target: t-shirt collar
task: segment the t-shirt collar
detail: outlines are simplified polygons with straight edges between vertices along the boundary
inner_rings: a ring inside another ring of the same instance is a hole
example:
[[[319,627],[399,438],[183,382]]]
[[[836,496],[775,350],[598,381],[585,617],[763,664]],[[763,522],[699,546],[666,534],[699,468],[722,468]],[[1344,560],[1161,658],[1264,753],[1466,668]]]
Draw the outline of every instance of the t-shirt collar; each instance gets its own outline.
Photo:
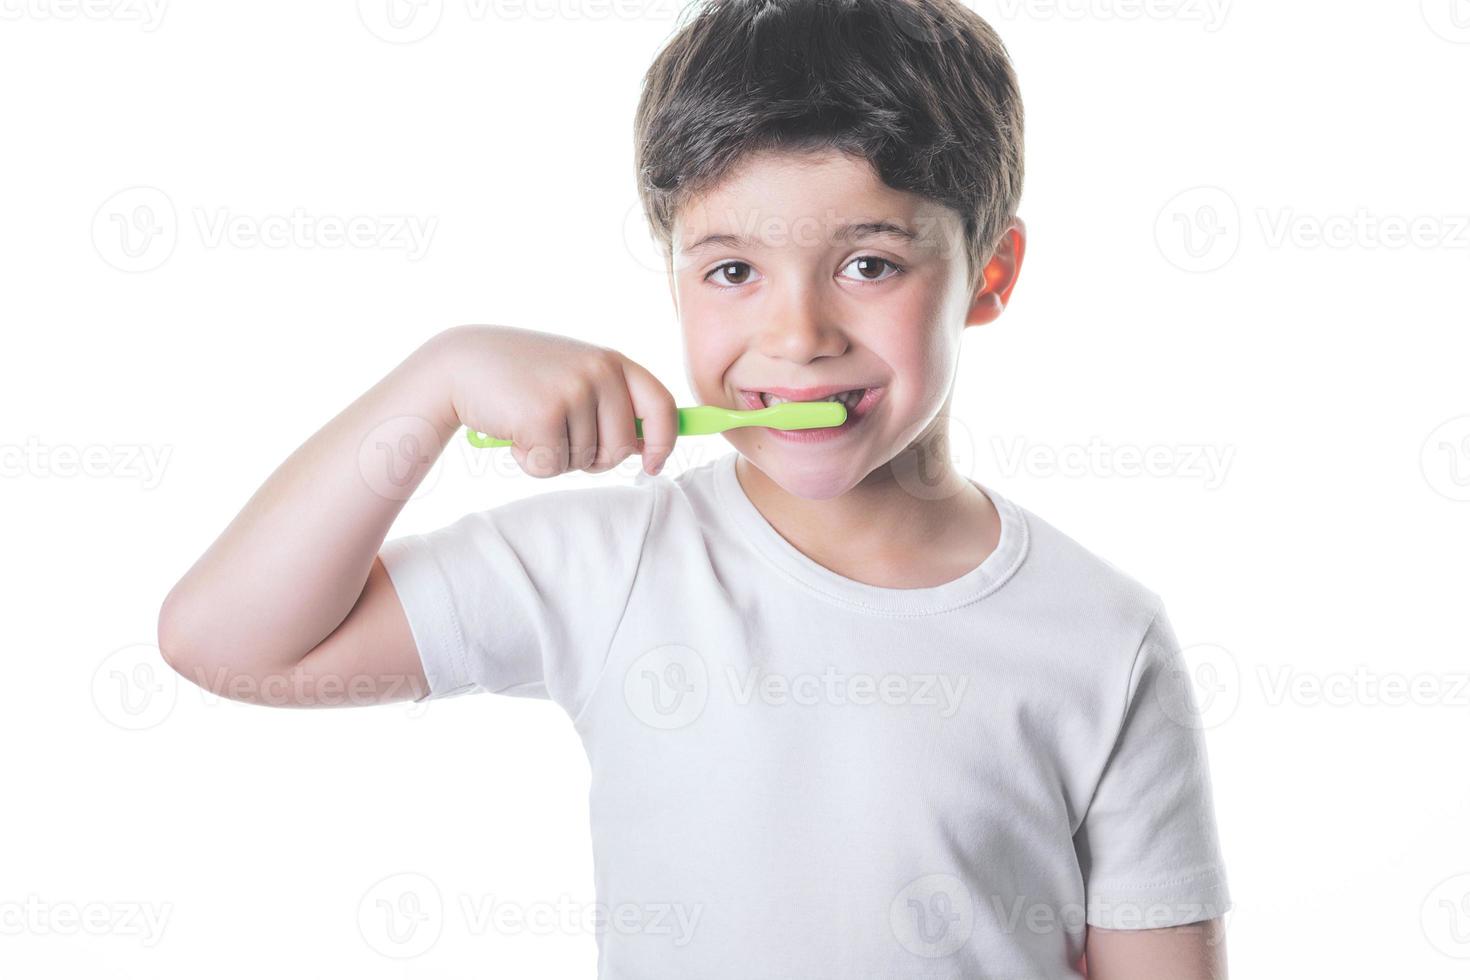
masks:
[[[998,545],[984,561],[958,578],[935,586],[907,589],[882,587],[847,578],[811,559],[782,537],[752,502],[740,484],[734,468],[740,453],[732,451],[714,462],[713,475],[722,515],[727,515],[765,559],[786,575],[834,602],[867,611],[889,615],[926,615],[951,611],[988,596],[1004,585],[1022,563],[1028,550],[1029,536],[1023,511],[1008,500],[972,478],[967,478],[990,499],[1000,517],[1001,527]]]

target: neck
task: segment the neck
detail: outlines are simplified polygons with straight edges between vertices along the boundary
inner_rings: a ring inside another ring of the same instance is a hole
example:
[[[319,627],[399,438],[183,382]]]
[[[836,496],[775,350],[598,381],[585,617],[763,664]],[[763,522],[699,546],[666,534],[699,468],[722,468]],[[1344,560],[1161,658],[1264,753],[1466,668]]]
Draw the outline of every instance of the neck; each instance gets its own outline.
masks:
[[[924,434],[846,493],[826,500],[807,500],[787,492],[742,456],[736,460],[736,475],[747,496],[772,526],[798,550],[837,573],[872,584],[909,588],[949,581],[979,564],[998,542],[999,519],[991,502],[977,486],[953,468],[945,416],[941,415]]]

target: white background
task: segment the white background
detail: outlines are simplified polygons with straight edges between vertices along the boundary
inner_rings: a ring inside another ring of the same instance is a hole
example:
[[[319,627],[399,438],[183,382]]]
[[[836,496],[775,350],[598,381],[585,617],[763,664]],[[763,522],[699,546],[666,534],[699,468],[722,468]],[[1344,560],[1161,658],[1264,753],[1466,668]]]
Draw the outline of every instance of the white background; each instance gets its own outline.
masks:
[[[567,910],[592,901],[586,759],[566,717],[551,703],[480,695],[424,705],[294,712],[221,701],[179,681],[156,657],[155,615],[169,588],[287,453],[432,333],[460,322],[496,322],[565,333],[613,346],[647,366],[689,405],[674,312],[639,223],[632,171],[632,119],[642,72],[676,23],[673,2],[484,4],[431,0],[399,31],[377,3],[140,4],[2,0],[0,27],[4,180],[0,187],[0,413],[5,681],[0,690],[6,793],[0,813],[0,971],[32,978],[592,976],[595,940],[564,910],[547,936],[485,925],[485,902]],[[1232,892],[1228,949],[1235,976],[1462,977],[1470,963],[1470,698],[1465,624],[1470,523],[1470,418],[1465,93],[1470,83],[1470,5],[1463,0],[978,2],[1012,50],[1027,107],[1027,260],[1009,312],[993,326],[969,331],[955,404],[960,464],[1162,594],[1197,674]],[[636,457],[616,473],[535,481],[457,440],[393,533],[417,532],[527,493],[633,476]],[[332,248],[302,232],[268,245],[247,237],[299,212],[312,227],[362,216],[372,241]],[[422,929],[403,943],[373,923],[407,893],[425,902]],[[668,475],[729,449],[716,437],[681,445]],[[416,246],[392,231],[404,217],[430,232]],[[1152,474],[1118,472],[1143,450],[1155,453]]]

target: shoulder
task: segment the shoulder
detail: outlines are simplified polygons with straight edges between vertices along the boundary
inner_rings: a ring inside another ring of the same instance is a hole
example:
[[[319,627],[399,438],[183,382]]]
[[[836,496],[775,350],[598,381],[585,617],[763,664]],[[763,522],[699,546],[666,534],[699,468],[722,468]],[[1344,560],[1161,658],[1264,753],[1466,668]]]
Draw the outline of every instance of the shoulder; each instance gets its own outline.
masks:
[[[1062,617],[1090,631],[1141,640],[1155,618],[1162,614],[1162,598],[1138,579],[1023,506],[1015,505],[1025,524],[1028,541],[1027,555],[1016,577],[1037,603],[1045,605],[1050,615]]]

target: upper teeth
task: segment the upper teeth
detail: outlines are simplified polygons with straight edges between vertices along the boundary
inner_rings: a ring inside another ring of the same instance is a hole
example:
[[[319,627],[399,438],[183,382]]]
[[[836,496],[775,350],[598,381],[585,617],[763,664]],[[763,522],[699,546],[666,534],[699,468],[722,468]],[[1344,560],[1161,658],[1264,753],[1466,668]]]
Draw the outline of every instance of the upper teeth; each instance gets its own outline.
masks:
[[[866,389],[855,389],[829,395],[819,399],[807,399],[811,401],[841,401],[849,409],[854,408],[864,395]],[[761,392],[760,396],[766,407],[791,401],[790,399],[766,392]]]

